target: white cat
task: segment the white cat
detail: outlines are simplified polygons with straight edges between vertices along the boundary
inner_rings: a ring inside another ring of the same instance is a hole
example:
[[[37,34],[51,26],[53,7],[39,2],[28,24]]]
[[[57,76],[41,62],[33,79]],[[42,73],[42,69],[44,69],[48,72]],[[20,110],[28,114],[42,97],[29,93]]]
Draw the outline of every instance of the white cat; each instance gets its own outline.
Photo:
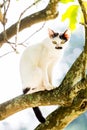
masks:
[[[24,52],[22,55],[20,63],[20,73],[22,81],[23,89],[23,93],[25,94],[32,93],[43,90],[49,90],[53,89],[52,80],[52,75],[53,69],[56,63],[60,61],[62,57],[66,43],[69,40],[70,36],[70,30],[66,30],[65,32],[60,34],[53,31],[54,30],[48,29],[48,31],[49,37],[42,41],[41,43],[29,46]],[[36,107],[32,109],[34,109],[34,111],[36,111],[35,109],[39,109]],[[46,120],[44,120],[40,122],[44,122]],[[35,112],[36,116],[38,115]],[[40,117],[39,115],[37,118]]]

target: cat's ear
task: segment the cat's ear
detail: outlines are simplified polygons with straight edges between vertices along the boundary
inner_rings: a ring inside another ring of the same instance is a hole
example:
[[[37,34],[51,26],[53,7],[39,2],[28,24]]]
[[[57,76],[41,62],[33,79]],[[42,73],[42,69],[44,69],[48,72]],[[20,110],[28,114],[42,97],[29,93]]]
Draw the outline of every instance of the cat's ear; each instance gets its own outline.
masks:
[[[67,29],[63,34],[64,38],[68,40],[70,38],[71,34],[71,33],[70,29]]]
[[[48,33],[50,38],[53,38],[55,34],[55,32],[49,28],[48,29]]]

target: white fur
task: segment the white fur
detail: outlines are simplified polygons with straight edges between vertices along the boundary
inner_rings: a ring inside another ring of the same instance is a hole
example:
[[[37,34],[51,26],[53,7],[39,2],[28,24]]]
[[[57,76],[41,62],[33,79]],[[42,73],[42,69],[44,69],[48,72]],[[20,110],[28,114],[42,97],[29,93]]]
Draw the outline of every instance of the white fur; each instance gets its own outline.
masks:
[[[53,67],[55,66],[56,62],[59,62],[59,59],[60,61],[64,50],[64,45],[65,47],[66,43],[65,44],[61,44],[62,47],[63,45],[63,49],[55,49],[55,47],[56,45],[52,43],[52,40],[57,40],[57,42],[60,46],[61,41],[59,37],[54,38],[51,40],[52,39],[48,37],[48,38],[41,42],[41,43],[30,46],[25,50],[21,58],[20,65],[20,73],[22,81],[23,89],[24,90],[26,88],[30,88],[30,92],[29,90],[28,93],[32,93],[38,91],[47,89],[46,90],[54,89],[53,88],[52,81],[52,77]]]

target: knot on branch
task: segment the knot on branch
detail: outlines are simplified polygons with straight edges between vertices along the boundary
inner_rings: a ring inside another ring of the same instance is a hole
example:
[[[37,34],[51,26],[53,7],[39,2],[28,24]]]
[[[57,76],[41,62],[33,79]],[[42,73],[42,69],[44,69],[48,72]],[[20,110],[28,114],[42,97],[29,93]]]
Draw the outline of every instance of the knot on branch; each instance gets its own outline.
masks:
[[[83,110],[87,107],[87,99],[85,99],[81,102],[80,109]]]
[[[52,12],[52,10],[47,10],[46,13],[46,18],[47,20],[56,18],[57,17],[59,13],[56,11],[57,12]]]

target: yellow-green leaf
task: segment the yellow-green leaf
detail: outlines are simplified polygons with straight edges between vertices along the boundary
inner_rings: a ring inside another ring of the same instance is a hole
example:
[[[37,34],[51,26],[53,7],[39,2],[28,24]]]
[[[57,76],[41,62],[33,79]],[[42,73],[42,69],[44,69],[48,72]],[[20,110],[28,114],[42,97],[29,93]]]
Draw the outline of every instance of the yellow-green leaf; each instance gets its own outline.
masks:
[[[74,0],[60,0],[61,4],[62,3],[74,2]]]
[[[76,27],[77,22],[78,24],[78,12],[79,6],[77,5],[72,5],[68,7],[66,11],[62,16],[62,21],[66,21],[64,20],[69,19],[69,26],[71,30],[74,30]]]

